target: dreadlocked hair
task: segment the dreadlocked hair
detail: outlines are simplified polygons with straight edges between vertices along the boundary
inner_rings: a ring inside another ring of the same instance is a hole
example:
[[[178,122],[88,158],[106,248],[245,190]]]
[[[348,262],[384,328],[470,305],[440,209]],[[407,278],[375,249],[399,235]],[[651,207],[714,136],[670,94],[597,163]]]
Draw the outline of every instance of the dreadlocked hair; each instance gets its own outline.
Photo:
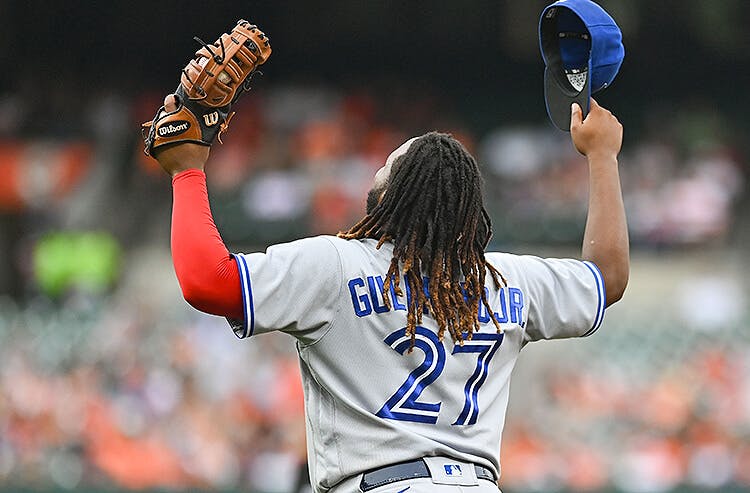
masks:
[[[411,294],[408,305],[406,332],[414,346],[417,327],[421,322],[426,307],[437,322],[439,339],[443,340],[446,330],[457,344],[471,340],[474,332],[479,330],[478,311],[480,302],[493,314],[484,291],[486,271],[490,273],[496,287],[508,284],[501,273],[485,260],[484,252],[491,235],[491,222],[482,202],[482,178],[477,163],[461,143],[448,134],[431,132],[413,141],[407,152],[395,160],[381,201],[350,229],[337,235],[345,239],[378,239],[377,249],[390,240],[393,245],[393,254],[383,288],[383,302],[390,309],[391,303],[387,294],[393,285],[396,295],[402,296],[399,272],[404,276]],[[490,316],[499,333],[501,329],[494,316]],[[427,287],[423,281],[423,274],[429,278]]]

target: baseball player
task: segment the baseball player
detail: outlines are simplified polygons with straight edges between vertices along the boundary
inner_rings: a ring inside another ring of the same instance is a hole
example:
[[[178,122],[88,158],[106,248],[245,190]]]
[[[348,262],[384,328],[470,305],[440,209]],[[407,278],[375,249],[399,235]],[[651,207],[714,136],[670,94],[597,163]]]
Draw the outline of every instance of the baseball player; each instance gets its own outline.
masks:
[[[549,259],[485,251],[493,230],[482,201],[480,170],[471,154],[452,136],[433,132],[411,139],[392,152],[374,178],[363,220],[337,236],[318,236],[269,247],[266,252],[229,254],[211,216],[204,172],[211,140],[179,141],[159,146],[158,136],[195,119],[170,117],[190,109],[183,87],[166,101],[149,128],[158,140],[147,141],[147,150],[173,178],[172,254],[175,268],[185,300],[201,311],[227,317],[237,337],[243,338],[282,330],[295,338],[304,386],[309,471],[315,492],[433,493],[498,491],[500,445],[512,370],[521,349],[529,342],[546,339],[586,336],[600,328],[605,308],[621,298],[630,272],[628,238],[616,159],[622,142],[622,127],[614,116],[592,100],[585,120],[579,105],[573,105],[570,127],[573,144],[588,159],[590,186],[589,208],[581,259]],[[212,109],[191,107],[204,115]],[[232,375],[227,378],[249,378],[253,375]]]

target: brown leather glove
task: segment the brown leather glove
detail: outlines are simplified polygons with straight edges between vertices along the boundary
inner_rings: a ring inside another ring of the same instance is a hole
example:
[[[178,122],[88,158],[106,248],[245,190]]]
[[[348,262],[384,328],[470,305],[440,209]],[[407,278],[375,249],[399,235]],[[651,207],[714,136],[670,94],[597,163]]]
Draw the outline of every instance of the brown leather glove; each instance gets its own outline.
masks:
[[[145,144],[144,153],[153,156],[161,147],[184,142],[191,142],[209,147],[217,136],[221,143],[221,133],[227,130],[229,122],[234,113],[230,113],[231,105],[246,91],[250,90],[250,82],[258,67],[267,61],[271,53],[269,38],[255,25],[241,19],[230,33],[224,33],[212,46],[195,37],[202,46],[183,70],[180,83],[175,93],[177,109],[169,112],[162,106],[157,112],[153,120],[142,125],[142,131]]]

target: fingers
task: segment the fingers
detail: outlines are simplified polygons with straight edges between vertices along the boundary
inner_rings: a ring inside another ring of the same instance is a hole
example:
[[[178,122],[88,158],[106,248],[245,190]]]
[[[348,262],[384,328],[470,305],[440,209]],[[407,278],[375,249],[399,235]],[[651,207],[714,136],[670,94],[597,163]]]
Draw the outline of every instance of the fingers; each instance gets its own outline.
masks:
[[[594,98],[590,98],[590,107],[592,110],[595,109],[601,108],[601,107]]]
[[[170,94],[165,97],[164,102],[164,107],[166,112],[171,112],[176,110],[177,108],[177,102],[176,98],[174,94]]]
[[[582,124],[582,108],[576,103],[571,104],[571,122],[570,126],[571,132]]]

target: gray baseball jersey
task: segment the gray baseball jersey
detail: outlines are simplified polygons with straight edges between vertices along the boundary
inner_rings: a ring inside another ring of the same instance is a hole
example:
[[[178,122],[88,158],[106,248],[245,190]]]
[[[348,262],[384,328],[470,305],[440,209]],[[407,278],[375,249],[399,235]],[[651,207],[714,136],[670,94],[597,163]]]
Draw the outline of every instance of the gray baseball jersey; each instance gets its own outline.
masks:
[[[314,489],[321,493],[350,477],[378,467],[428,456],[445,456],[486,466],[499,475],[500,442],[508,400],[510,375],[522,347],[534,340],[585,336],[594,332],[602,322],[606,300],[602,276],[594,264],[571,259],[545,259],[501,253],[487,253],[485,258],[503,274],[509,284],[496,289],[488,274],[486,291],[491,311],[480,305],[478,316],[482,329],[461,346],[448,339],[438,341],[436,321],[426,312],[416,331],[416,347],[409,353],[410,339],[405,333],[408,298],[413,294],[402,278],[403,297],[389,289],[390,309],[383,303],[383,287],[393,248],[387,243],[377,250],[375,240],[345,240],[325,235],[269,247],[266,253],[235,254],[241,274],[245,321],[230,321],[238,338],[279,330],[296,337],[305,397],[308,457]],[[493,315],[504,331],[498,334],[492,320]]]

